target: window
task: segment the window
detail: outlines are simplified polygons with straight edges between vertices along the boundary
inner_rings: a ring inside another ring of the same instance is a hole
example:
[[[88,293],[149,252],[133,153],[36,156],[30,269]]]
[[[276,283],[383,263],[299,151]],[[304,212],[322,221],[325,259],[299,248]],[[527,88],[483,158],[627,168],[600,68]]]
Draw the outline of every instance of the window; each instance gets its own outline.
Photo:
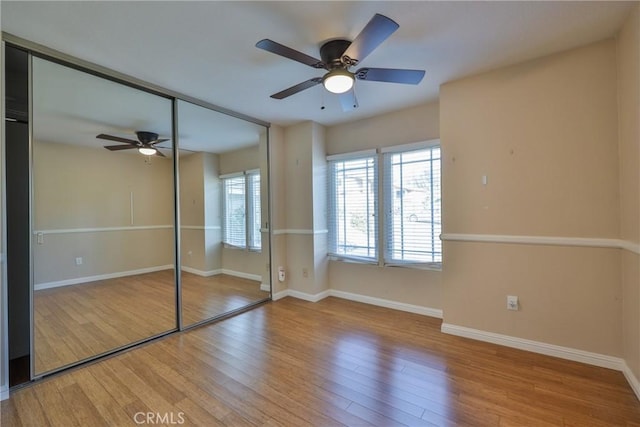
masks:
[[[229,246],[258,251],[261,250],[261,229],[260,178],[259,171],[251,171],[240,174],[222,177],[223,193],[223,243]]]
[[[427,142],[383,149],[379,155],[374,150],[328,157],[329,231],[329,255],[339,258],[379,263],[383,265],[405,265],[412,264],[425,265],[439,268],[442,262],[441,225],[440,147],[437,143]],[[382,185],[378,186],[378,175],[382,176]],[[378,207],[378,199],[382,201],[382,206]],[[378,246],[384,249],[378,252]],[[382,162],[378,164],[378,156]]]
[[[442,254],[440,237],[441,231],[441,223],[440,150],[438,146],[411,151],[384,153],[384,184],[383,188],[385,200],[385,247],[384,260],[386,264],[403,263],[442,263]]]
[[[374,152],[356,154],[355,157],[345,159],[340,156],[328,158],[329,196],[328,206],[329,212],[329,253],[336,256],[350,258],[356,258],[377,262],[377,179],[376,156]]]

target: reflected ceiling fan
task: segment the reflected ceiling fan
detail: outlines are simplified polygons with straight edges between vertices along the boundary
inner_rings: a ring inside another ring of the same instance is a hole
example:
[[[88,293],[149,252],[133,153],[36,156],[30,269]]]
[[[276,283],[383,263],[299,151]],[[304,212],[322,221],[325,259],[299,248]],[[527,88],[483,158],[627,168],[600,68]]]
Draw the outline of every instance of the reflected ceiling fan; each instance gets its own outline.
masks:
[[[138,141],[133,140],[110,135],[102,134],[97,135],[96,138],[119,142],[123,143],[128,145],[116,145],[104,146],[107,150],[115,151],[131,149],[137,149],[141,154],[150,156],[155,155],[162,157],[167,157],[161,153],[155,145],[170,140],[168,139],[159,139],[157,133],[145,131],[135,131]]]
[[[331,40],[323,44],[320,49],[320,60],[268,39],[263,39],[257,43],[256,47],[318,69],[324,69],[328,71],[324,76],[312,78],[270,96],[275,99],[282,99],[322,83],[327,90],[333,93],[340,94],[340,101],[344,111],[348,111],[358,107],[353,89],[356,80],[409,84],[418,85],[424,76],[425,70],[377,68],[361,68],[353,72],[348,69],[358,64],[363,60],[395,31],[399,28],[398,24],[389,18],[377,13],[353,41],[342,39]]]

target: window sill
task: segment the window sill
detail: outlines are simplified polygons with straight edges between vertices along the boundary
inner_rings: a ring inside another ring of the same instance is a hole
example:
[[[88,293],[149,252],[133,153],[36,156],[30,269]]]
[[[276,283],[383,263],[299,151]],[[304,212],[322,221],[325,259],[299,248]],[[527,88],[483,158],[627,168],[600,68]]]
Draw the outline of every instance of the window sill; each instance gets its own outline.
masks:
[[[262,249],[249,248],[237,246],[225,243],[223,243],[223,247],[224,249],[228,249],[246,252],[251,253],[262,253]]]
[[[345,257],[334,255],[328,254],[329,261],[334,261],[346,263],[378,266],[384,268],[403,268],[420,270],[442,272],[442,264],[420,264],[398,263],[388,263],[381,265],[376,261],[372,260],[360,259]]]
[[[397,267],[401,268],[405,268],[421,270],[442,272],[442,264],[393,264],[389,263],[384,265],[386,267],[397,268]]]

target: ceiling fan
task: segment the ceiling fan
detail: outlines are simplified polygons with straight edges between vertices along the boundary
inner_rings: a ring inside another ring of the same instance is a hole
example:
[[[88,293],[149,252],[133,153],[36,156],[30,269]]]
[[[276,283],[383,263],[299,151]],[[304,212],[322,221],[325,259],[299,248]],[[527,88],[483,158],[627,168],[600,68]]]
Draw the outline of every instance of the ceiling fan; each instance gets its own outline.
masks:
[[[343,110],[347,111],[357,108],[357,101],[352,90],[356,79],[360,80],[418,85],[426,72],[421,70],[378,68],[361,68],[353,72],[348,69],[357,65],[393,33],[399,28],[398,24],[389,18],[376,13],[354,40],[337,39],[326,42],[320,48],[320,60],[268,39],[263,39],[257,43],[256,47],[318,69],[324,69],[328,71],[324,76],[312,78],[270,96],[275,99],[282,99],[322,83],[327,90],[333,93],[340,94],[340,100]]]
[[[113,151],[124,150],[137,148],[140,153],[148,156],[155,155],[162,157],[167,157],[161,153],[155,145],[169,140],[167,139],[159,139],[157,133],[145,131],[135,131],[138,141],[133,140],[110,135],[102,134],[97,135],[96,138],[119,142],[127,144],[128,145],[116,145],[104,146],[104,148]]]

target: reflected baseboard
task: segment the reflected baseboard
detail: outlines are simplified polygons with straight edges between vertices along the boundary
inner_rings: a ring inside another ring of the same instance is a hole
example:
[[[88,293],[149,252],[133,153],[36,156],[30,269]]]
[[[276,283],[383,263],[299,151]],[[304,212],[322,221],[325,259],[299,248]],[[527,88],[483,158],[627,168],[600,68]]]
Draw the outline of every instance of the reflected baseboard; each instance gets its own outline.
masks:
[[[208,277],[217,275],[222,274],[222,269],[220,269],[205,271],[186,266],[182,266],[181,270],[185,272],[191,273],[202,277]]]
[[[117,272],[99,275],[81,277],[57,281],[45,282],[33,285],[36,291],[64,286],[88,283],[97,281],[130,276],[172,269],[175,267],[171,264],[164,265],[151,267],[133,270]]]
[[[81,277],[35,284],[34,288],[36,291],[64,286],[74,285],[88,283],[98,281],[149,273],[166,270],[175,268],[172,264],[151,267],[133,270],[117,272],[99,275]],[[262,282],[262,276],[254,274],[247,273],[226,269],[220,269],[205,271],[195,269],[191,267],[183,266],[181,270],[204,277],[208,277],[222,274]],[[266,291],[270,291],[269,285],[262,283],[261,290]]]
[[[7,386],[4,387],[0,389],[0,401],[3,400],[5,400],[9,398],[9,390]]]
[[[262,282],[262,276],[260,275],[253,274],[241,272],[236,271],[227,269],[222,269],[221,271],[223,275],[224,274],[236,277],[241,278]]]
[[[260,288],[261,291],[270,292],[271,290],[271,288],[269,284],[267,283],[261,283]]]
[[[181,270],[189,273],[204,277],[208,277],[223,274],[236,277],[241,278],[262,282],[262,276],[254,274],[241,272],[233,270],[225,269],[220,269],[205,271],[186,266],[182,266]],[[262,289],[265,284],[261,284],[261,290],[269,291],[270,288],[267,284],[267,289]]]

